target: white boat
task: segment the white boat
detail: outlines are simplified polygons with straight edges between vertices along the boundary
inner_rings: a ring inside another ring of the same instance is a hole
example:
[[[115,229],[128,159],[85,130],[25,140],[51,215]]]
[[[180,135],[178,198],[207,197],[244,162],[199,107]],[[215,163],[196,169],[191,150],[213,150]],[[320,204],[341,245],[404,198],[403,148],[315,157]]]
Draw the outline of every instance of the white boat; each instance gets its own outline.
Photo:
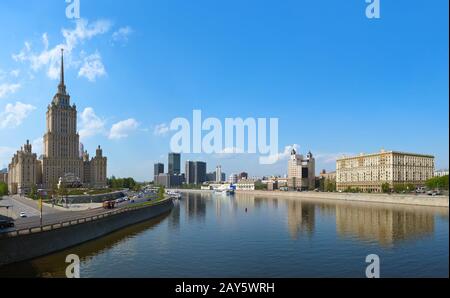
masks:
[[[168,198],[177,199],[181,199],[182,196],[181,193],[177,192],[168,191],[167,194],[170,197]]]
[[[215,189],[214,192],[215,194],[219,194],[227,196],[232,195],[234,195],[235,192],[233,188],[229,185],[224,185],[220,187]]]

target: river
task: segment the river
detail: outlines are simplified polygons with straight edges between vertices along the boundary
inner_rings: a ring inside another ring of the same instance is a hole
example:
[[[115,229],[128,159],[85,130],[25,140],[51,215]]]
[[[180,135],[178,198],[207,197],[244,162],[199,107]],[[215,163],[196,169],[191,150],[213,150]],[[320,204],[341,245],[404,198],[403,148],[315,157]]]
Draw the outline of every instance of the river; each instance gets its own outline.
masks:
[[[81,277],[310,277],[365,277],[366,255],[375,254],[381,258],[381,277],[449,277],[449,219],[448,208],[404,206],[383,204],[280,198],[270,198],[248,195],[233,197],[199,193],[195,194],[184,194],[171,213],[156,219],[127,228],[103,238],[80,245],[71,249],[34,260],[0,268],[0,277],[65,277],[66,255],[75,254],[81,257]]]

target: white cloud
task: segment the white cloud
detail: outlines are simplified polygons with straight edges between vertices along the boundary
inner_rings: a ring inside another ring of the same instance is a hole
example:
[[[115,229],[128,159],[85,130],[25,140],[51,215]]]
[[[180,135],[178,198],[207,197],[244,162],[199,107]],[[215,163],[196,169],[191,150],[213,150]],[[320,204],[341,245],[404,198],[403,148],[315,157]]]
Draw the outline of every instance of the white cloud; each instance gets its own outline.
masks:
[[[20,84],[9,84],[5,83],[0,85],[0,99],[5,97],[9,95],[9,94],[13,94],[19,90],[21,86]]]
[[[80,115],[80,126],[81,128],[79,133],[82,140],[104,132],[105,130],[105,121],[96,115],[94,109],[91,107],[86,107]]]
[[[12,70],[10,73],[11,76],[15,78],[19,77],[20,74],[20,70],[18,69],[14,69],[16,70]]]
[[[356,154],[350,153],[342,152],[340,153],[317,153],[315,156],[316,160],[317,160],[325,164],[334,163],[336,163],[336,160],[344,156],[353,156]]]
[[[137,129],[139,125],[137,121],[136,120],[131,118],[132,119],[125,120],[117,123],[113,125],[111,129],[109,134],[109,138],[115,140],[126,138],[128,137],[130,133],[131,133]]]
[[[32,111],[37,108],[28,104],[24,104],[20,102],[15,103],[17,104],[7,104],[4,111],[0,113],[0,129],[10,128],[14,128],[20,126],[24,120],[29,116]]]
[[[104,34],[110,30],[112,24],[108,21],[102,20],[91,23],[84,19],[76,20],[76,25],[74,29],[62,29],[62,34],[64,38],[64,42],[52,48],[49,47],[49,41],[48,34],[44,33],[42,36],[42,42],[44,49],[38,53],[33,51],[31,43],[25,41],[25,46],[19,53],[12,56],[15,61],[24,62],[29,62],[32,70],[36,72],[43,68],[46,68],[48,77],[52,79],[57,79],[59,74],[60,64],[60,53],[61,49],[64,49],[67,60],[73,62],[67,65],[75,65],[77,64],[73,56],[73,53],[78,45],[99,35]]]
[[[165,123],[161,123],[163,124],[156,125],[155,129],[154,130],[154,135],[157,136],[165,136],[169,133],[170,129],[168,125]]]
[[[119,42],[124,43],[128,42],[129,36],[130,35],[133,33],[133,29],[129,26],[124,27],[120,28],[112,34],[112,38],[114,42]]]
[[[90,24],[86,19],[81,19],[76,22],[76,28],[72,30],[64,29],[62,31],[63,36],[65,37],[66,43],[70,49],[74,48],[78,43],[87,40],[92,39],[93,37],[107,33],[110,29],[112,25],[110,21],[105,20],[101,20],[94,22]]]
[[[84,61],[82,66],[79,71],[78,76],[81,77],[86,77],[89,81],[94,82],[95,82],[96,78],[99,77],[106,75],[105,67],[104,66],[102,62],[101,57],[99,53],[95,53],[84,58]]]

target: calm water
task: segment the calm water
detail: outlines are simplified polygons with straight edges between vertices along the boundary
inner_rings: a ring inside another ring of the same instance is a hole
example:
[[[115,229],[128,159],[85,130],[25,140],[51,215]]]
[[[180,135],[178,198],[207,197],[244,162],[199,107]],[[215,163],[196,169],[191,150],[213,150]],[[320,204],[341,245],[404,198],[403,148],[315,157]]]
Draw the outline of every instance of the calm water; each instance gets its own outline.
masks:
[[[449,232],[448,209],[325,201],[280,199],[248,196],[233,198],[203,194],[186,194],[171,213],[154,220],[128,228],[103,238],[60,253],[28,262],[0,268],[0,276],[64,276],[66,255],[74,253],[82,258],[81,277],[365,277],[365,256],[377,253],[381,259],[381,273],[383,277],[449,277]]]

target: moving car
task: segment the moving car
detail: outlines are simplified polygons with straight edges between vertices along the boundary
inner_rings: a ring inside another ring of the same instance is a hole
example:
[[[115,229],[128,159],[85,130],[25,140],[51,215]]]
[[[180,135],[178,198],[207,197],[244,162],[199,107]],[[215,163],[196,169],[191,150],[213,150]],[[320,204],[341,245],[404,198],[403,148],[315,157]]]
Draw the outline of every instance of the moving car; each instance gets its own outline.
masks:
[[[20,215],[21,218],[27,218],[27,214],[25,212],[21,212]]]
[[[106,209],[114,209],[115,207],[116,202],[114,201],[107,201],[103,202],[103,208]]]

